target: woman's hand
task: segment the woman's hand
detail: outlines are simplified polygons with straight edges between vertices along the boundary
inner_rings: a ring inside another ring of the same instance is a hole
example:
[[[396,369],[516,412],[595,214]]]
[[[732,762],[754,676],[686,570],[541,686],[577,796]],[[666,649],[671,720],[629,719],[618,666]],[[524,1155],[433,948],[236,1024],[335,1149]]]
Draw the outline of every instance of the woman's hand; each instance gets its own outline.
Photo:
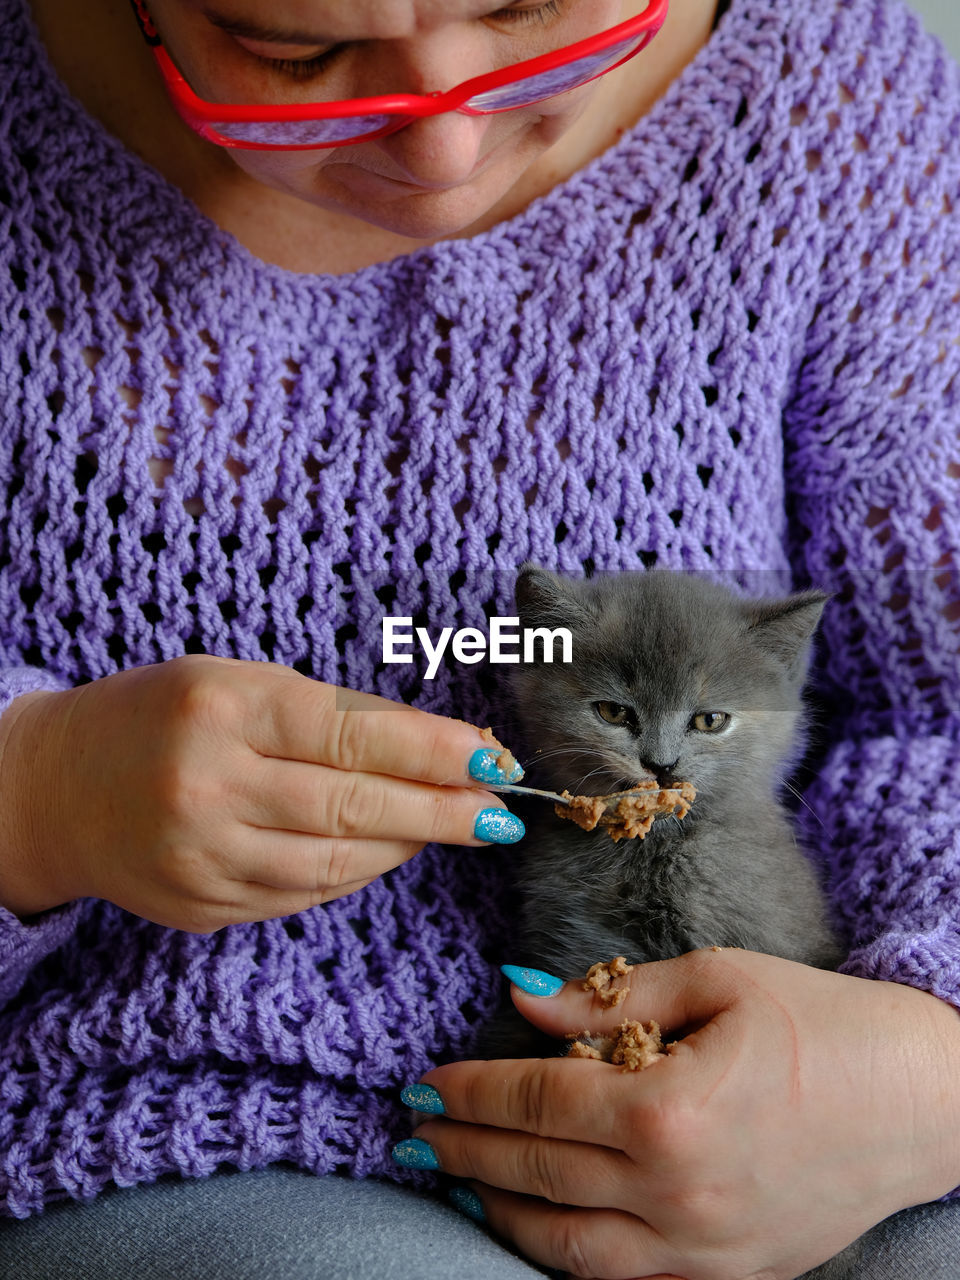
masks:
[[[430,840],[479,845],[496,837],[475,825],[480,811],[504,807],[468,777],[468,760],[487,745],[474,727],[368,695],[337,689],[273,664],[191,656],[110,676],[66,693],[35,693],[18,699],[0,721],[0,902],[19,915],[29,915],[78,897],[98,896],[163,925],[208,933],[230,923],[290,914],[354,891],[410,857]]]
[[[604,1034],[625,1018],[659,1021],[665,1029],[690,1028],[666,1057],[636,1074],[599,1061],[567,1059],[457,1063],[436,1069],[423,1078],[440,1093],[446,1116],[423,1123],[416,1135],[431,1145],[444,1172],[474,1181],[490,1226],[533,1260],[584,1278],[682,1277],[686,1280],[790,1280],[833,1255],[874,1224],[901,1208],[940,1197],[960,1181],[960,1019],[953,1007],[913,988],[825,972],[753,952],[701,951],[633,969],[629,996],[621,1007],[605,1011],[574,982],[550,999],[513,992],[516,1005],[528,1020],[557,1037],[586,1028]]]

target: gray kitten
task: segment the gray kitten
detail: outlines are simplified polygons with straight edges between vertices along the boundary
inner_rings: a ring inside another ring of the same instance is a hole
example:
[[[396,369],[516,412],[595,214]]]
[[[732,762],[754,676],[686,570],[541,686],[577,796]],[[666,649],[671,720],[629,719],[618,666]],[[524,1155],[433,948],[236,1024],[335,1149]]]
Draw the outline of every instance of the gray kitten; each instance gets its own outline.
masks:
[[[567,627],[573,636],[573,663],[519,665],[513,689],[528,743],[528,784],[599,795],[628,788],[642,777],[692,781],[698,794],[686,818],[658,817],[646,838],[614,841],[602,830],[587,832],[557,817],[545,802],[529,802],[528,837],[516,849],[524,918],[517,960],[565,978],[581,977],[593,962],[622,954],[632,963],[660,959],[710,945],[743,947],[830,969],[842,959],[815,873],[798,845],[779,793],[805,747],[802,695],[812,637],[827,597],[816,590],[779,599],[746,600],[707,579],[665,570],[570,581],[525,565],[516,582],[517,609],[522,627]]]

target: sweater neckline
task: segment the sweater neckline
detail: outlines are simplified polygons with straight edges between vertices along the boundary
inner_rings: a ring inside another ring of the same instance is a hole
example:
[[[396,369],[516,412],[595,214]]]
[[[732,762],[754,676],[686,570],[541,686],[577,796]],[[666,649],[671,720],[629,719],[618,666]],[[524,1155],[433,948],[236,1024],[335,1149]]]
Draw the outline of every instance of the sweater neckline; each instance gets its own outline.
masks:
[[[731,47],[736,45],[745,10],[756,8],[757,0],[722,0],[715,26],[702,48],[646,113],[614,143],[575,173],[532,201],[518,213],[469,238],[443,240],[345,274],[297,272],[259,258],[231,233],[224,230],[174,183],[110,132],[69,89],[51,62],[28,0],[13,0],[19,7],[30,58],[53,105],[67,115],[105,160],[123,165],[157,202],[181,215],[166,224],[178,228],[183,218],[203,244],[216,247],[233,274],[273,289],[275,294],[319,289],[329,294],[409,270],[425,259],[457,260],[488,245],[494,252],[508,243],[528,243],[536,226],[562,224],[566,219],[562,211],[572,203],[601,212],[604,193],[622,196],[625,176],[635,198],[653,200],[657,194],[653,176],[667,164],[666,152],[674,156],[673,168],[689,162],[708,127],[710,114],[727,96],[739,102],[740,89],[731,87],[720,71],[731,64]],[[761,9],[769,12],[771,0],[760,0]]]

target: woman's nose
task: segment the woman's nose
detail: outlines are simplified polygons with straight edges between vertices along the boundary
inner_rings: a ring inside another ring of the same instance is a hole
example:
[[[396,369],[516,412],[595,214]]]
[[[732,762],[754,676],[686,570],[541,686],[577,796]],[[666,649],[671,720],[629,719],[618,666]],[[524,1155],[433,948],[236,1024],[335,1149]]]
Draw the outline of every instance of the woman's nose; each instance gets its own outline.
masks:
[[[401,130],[382,139],[380,145],[411,180],[426,186],[443,187],[457,185],[472,173],[483,155],[483,141],[493,120],[492,116],[475,116],[454,111],[415,119]],[[393,91],[425,95],[441,92],[494,69],[488,39],[478,23],[446,24],[440,29],[408,40],[392,42],[389,67],[378,68],[381,79],[386,72]]]
[[[409,180],[425,187],[445,188],[457,185],[467,180],[476,169],[484,154],[484,140],[492,117],[466,115],[459,112],[448,112],[441,115],[414,120],[402,129],[381,139],[379,145]]]

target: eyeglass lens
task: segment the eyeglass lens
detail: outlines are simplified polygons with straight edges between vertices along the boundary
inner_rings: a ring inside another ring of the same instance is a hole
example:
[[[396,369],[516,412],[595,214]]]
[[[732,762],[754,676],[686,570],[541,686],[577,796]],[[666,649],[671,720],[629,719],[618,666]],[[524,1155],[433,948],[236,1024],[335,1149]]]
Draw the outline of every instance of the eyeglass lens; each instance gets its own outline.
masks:
[[[268,146],[302,146],[321,145],[358,139],[387,127],[396,120],[393,115],[370,115],[295,121],[238,121],[212,122],[209,127],[225,138],[237,141],[253,142]]]
[[[548,71],[515,80],[469,99],[463,106],[479,113],[495,112],[526,106],[569,91],[604,73],[639,49],[647,37],[641,32],[604,49]],[[270,146],[316,146],[359,139],[388,127],[397,118],[389,113],[298,121],[234,121],[214,122],[209,126],[224,138]]]
[[[510,82],[498,88],[470,98],[465,105],[477,111],[495,111],[528,105],[569,91],[604,73],[640,47],[646,37],[646,33],[633,36],[598,52],[581,58],[548,71]]]

